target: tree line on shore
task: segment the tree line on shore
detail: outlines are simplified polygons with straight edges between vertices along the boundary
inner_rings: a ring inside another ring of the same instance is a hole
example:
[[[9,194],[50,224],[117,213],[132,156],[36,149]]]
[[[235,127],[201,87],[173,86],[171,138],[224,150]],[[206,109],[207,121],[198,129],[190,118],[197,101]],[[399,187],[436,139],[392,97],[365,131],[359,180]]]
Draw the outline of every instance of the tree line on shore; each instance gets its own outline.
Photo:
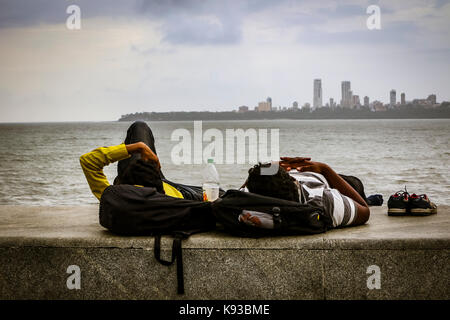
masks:
[[[374,112],[367,108],[363,107],[359,109],[344,109],[339,107],[331,109],[326,107],[318,109],[313,111],[301,109],[297,110],[290,109],[286,110],[258,112],[254,111],[241,112],[233,111],[186,111],[164,112],[139,112],[122,115],[118,121],[134,121],[138,120],[151,121],[173,121],[214,120],[254,120],[277,119],[415,119],[438,118],[450,118],[450,102],[443,102],[439,106],[431,108],[427,108],[421,105],[416,105],[410,104],[399,106],[383,111]]]

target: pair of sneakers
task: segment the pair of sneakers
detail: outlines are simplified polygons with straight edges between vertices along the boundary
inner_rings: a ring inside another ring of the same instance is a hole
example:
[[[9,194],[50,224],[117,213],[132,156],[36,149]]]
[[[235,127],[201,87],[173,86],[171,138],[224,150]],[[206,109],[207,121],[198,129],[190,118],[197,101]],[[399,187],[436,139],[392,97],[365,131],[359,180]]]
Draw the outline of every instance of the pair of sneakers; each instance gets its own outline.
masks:
[[[390,197],[388,201],[388,216],[403,216],[407,215],[418,216],[426,216],[437,213],[437,206],[433,203],[430,200],[426,194],[422,194],[418,195],[414,193],[411,195],[407,192],[405,187],[405,191],[399,191],[392,195]]]

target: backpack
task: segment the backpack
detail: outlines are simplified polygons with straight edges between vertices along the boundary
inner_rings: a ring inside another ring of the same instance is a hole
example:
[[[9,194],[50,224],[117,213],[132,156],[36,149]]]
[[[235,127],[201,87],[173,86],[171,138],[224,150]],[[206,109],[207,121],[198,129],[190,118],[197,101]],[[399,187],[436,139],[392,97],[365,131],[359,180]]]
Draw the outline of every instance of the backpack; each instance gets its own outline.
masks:
[[[182,252],[182,240],[195,233],[208,231],[214,229],[216,225],[211,208],[211,203],[170,197],[164,194],[157,192],[155,188],[147,187],[139,187],[123,184],[125,185],[110,185],[104,191],[100,200],[99,214],[100,224],[107,229],[115,234],[128,236],[151,235],[155,236],[154,247],[154,254],[157,261],[163,265],[169,266],[177,261],[177,274],[178,294],[184,294],[184,286]],[[171,262],[161,259],[160,252],[161,235],[170,235],[174,237],[172,248]]]
[[[324,215],[322,208],[307,204],[269,197],[253,193],[236,190],[228,190],[224,195],[212,204],[212,210],[217,222],[223,227],[224,231],[236,236],[257,238],[267,236],[313,234],[326,232],[329,225],[331,225],[331,218]]]

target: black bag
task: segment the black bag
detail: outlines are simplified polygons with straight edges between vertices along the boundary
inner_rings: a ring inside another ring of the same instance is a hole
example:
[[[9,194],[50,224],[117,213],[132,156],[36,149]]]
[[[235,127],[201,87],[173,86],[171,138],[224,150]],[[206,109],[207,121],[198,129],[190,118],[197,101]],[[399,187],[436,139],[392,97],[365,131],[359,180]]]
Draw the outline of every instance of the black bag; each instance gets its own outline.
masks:
[[[222,225],[225,231],[237,236],[254,237],[285,235],[314,234],[325,232],[331,223],[331,218],[324,215],[321,208],[307,204],[301,204],[296,202],[264,196],[252,193],[235,190],[228,190],[225,195],[214,202],[212,206],[213,212],[217,222]]]
[[[155,235],[154,250],[155,257],[159,263],[170,267],[177,260],[177,271],[178,293],[184,293],[184,288],[181,240],[195,233],[208,231],[214,229],[216,224],[211,208],[211,203],[198,201],[175,198],[157,192],[155,188],[145,187],[138,187],[130,185],[111,185],[104,190],[100,202],[99,217],[101,225],[116,234],[132,236],[145,235]],[[171,261],[166,261],[160,258],[160,247],[161,235],[170,235],[174,236]]]

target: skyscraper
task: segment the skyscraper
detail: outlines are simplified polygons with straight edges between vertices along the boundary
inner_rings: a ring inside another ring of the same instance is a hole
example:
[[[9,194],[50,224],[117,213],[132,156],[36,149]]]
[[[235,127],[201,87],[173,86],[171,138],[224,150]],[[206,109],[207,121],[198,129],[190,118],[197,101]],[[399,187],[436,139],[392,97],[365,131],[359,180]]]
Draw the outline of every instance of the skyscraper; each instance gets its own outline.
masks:
[[[392,107],[396,105],[396,90],[392,89],[390,92],[390,106]]]
[[[369,98],[370,97],[366,96],[364,98],[364,107],[369,108],[370,100],[369,102]]]
[[[401,93],[401,105],[405,105],[406,104],[405,93]]]
[[[351,94],[351,85],[350,81],[342,81],[341,84],[341,94],[342,92],[341,107],[344,108],[350,108],[352,92]]]
[[[321,108],[322,106],[322,92],[321,79],[314,79],[313,98],[313,109]]]
[[[352,99],[351,104],[352,108],[358,108],[359,110],[360,106],[360,100],[359,95],[352,95]]]

